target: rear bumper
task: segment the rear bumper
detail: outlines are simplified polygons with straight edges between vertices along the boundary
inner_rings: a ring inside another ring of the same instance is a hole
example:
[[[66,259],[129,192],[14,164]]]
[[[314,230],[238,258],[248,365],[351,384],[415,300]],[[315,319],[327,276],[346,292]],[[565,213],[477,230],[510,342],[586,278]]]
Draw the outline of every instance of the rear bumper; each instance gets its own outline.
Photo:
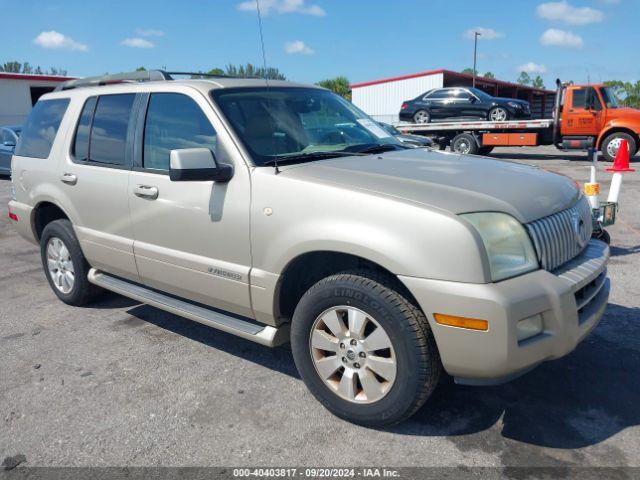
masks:
[[[12,224],[15,230],[24,238],[30,242],[37,244],[38,242],[35,237],[32,222],[32,213],[33,209],[31,206],[11,200],[8,204],[9,213],[15,215],[16,219],[12,218]]]
[[[553,272],[541,270],[493,284],[470,284],[404,277],[400,278],[416,298],[430,322],[445,370],[461,383],[474,384],[489,384],[502,383],[530,370],[543,361],[561,357],[571,352],[586,335],[598,324],[608,302],[610,283],[606,276],[609,248],[602,242],[593,239],[580,255]],[[433,313],[439,313],[488,320],[489,331],[477,331],[442,325],[435,322]],[[517,321],[538,314],[542,315],[544,326],[543,333],[519,342],[517,338]]]

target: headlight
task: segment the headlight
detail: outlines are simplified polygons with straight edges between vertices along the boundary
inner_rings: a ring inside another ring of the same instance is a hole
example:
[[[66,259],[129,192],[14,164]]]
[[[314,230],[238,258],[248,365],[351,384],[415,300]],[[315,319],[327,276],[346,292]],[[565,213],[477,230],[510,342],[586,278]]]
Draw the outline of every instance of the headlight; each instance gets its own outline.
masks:
[[[508,105],[514,108],[522,108],[522,105],[518,103],[514,102],[508,102]]]
[[[516,276],[539,268],[537,257],[531,241],[522,224],[508,214],[493,212],[464,213],[460,216],[470,222],[478,232],[482,239],[488,256],[492,280],[497,281]]]

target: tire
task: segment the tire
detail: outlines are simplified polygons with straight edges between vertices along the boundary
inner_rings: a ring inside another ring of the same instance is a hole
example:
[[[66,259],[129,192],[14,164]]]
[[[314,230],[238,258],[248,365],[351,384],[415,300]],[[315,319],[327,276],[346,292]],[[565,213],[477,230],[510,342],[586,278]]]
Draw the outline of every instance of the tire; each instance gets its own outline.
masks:
[[[623,132],[614,132],[605,138],[601,145],[601,150],[603,158],[608,162],[612,162],[614,159],[619,146],[619,141],[623,139],[627,140],[630,157],[634,156],[638,147],[636,139],[630,134]]]
[[[431,118],[430,113],[425,110],[419,110],[413,115],[413,119],[414,123],[419,124],[424,124],[429,123],[431,122]]]
[[[407,419],[423,405],[438,383],[442,366],[432,333],[424,314],[402,294],[389,278],[364,271],[353,271],[330,276],[313,285],[303,296],[295,309],[291,330],[291,345],[296,366],[305,384],[318,401],[338,417],[363,426],[378,427],[394,424]],[[343,320],[341,333],[334,335],[327,325],[331,324],[337,330],[338,323],[324,323],[324,319],[341,318],[343,314],[357,316],[362,320],[360,334],[347,335],[348,322]],[[331,339],[329,343],[315,341],[318,335]],[[328,369],[320,368],[323,359],[330,364]],[[327,346],[333,350],[317,349],[313,345]],[[341,388],[343,382],[352,388]],[[393,376],[388,367],[395,369]],[[386,376],[373,375],[373,371]]]
[[[456,153],[463,154],[469,154],[473,155],[478,154],[479,150],[478,144],[474,136],[470,134],[466,133],[461,133],[454,137],[451,143],[451,151]]]
[[[493,151],[494,147],[492,146],[481,146],[483,147],[479,147],[478,152],[479,155],[487,155],[491,153]]]
[[[45,274],[51,288],[59,299],[68,305],[77,306],[85,305],[97,297],[102,290],[89,282],[87,277],[90,267],[82,252],[70,221],[65,219],[53,221],[46,225],[41,236],[41,257]]]
[[[503,107],[493,107],[489,112],[487,118],[490,121],[507,121],[509,118],[509,114],[508,110]]]

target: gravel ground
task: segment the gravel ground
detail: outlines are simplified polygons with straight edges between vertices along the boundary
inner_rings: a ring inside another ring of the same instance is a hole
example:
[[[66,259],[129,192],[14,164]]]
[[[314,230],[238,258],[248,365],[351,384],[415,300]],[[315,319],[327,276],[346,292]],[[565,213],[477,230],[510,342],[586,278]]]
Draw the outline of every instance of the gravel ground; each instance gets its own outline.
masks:
[[[20,460],[24,466],[242,466],[265,465],[349,466],[640,466],[640,254],[639,172],[625,176],[618,224],[612,227],[611,300],[601,324],[571,355],[545,364],[520,379],[499,387],[463,387],[446,380],[413,419],[389,430],[373,430],[351,425],[332,416],[312,398],[297,375],[288,348],[269,349],[114,295],[89,308],[71,308],[56,300],[41,270],[38,249],[19,238],[10,227],[6,209],[9,193],[9,180],[0,179],[0,459],[7,465]],[[494,156],[539,165],[583,181],[588,178],[588,166],[583,154],[563,154],[548,146],[531,149],[497,149]],[[600,180],[607,185],[611,174],[600,173]]]

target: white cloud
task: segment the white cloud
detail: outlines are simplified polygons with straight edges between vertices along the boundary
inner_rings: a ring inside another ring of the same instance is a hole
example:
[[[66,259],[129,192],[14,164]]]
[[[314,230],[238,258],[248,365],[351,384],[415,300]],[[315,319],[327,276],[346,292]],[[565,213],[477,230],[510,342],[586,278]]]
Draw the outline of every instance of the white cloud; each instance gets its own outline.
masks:
[[[154,43],[148,40],[141,38],[125,38],[121,43],[121,45],[133,48],[138,48],[147,49],[155,47]]]
[[[544,32],[540,38],[540,43],[545,46],[555,46],[580,49],[583,45],[583,38],[571,32],[558,29],[549,29]]]
[[[263,15],[268,15],[271,13],[283,14],[290,13],[297,13],[315,16],[325,16],[326,12],[319,6],[314,4],[310,5],[306,5],[304,0],[260,0],[260,10]],[[257,11],[256,0],[247,0],[237,4],[237,9],[243,11]]]
[[[602,11],[587,7],[574,7],[564,0],[559,2],[551,2],[538,5],[536,11],[538,16],[548,20],[562,22],[571,25],[585,25],[602,21],[604,16]]]
[[[88,51],[88,46],[78,42],[67,36],[56,31],[42,31],[33,41],[33,43],[47,49],[63,49],[77,51]]]
[[[464,38],[474,40],[474,32],[479,32],[481,35],[478,40],[492,40],[501,38],[505,36],[504,33],[495,30],[491,28],[477,27],[466,30],[463,35]]]
[[[137,35],[145,37],[157,37],[164,36],[164,31],[156,29],[152,29],[138,28],[136,31]]]
[[[518,73],[523,71],[527,73],[543,74],[547,72],[546,66],[542,64],[537,64],[533,62],[529,62],[519,66],[517,69]]]
[[[291,54],[304,54],[308,55],[314,53],[314,50],[308,46],[301,40],[296,40],[289,42],[285,42],[284,48],[286,53]]]

